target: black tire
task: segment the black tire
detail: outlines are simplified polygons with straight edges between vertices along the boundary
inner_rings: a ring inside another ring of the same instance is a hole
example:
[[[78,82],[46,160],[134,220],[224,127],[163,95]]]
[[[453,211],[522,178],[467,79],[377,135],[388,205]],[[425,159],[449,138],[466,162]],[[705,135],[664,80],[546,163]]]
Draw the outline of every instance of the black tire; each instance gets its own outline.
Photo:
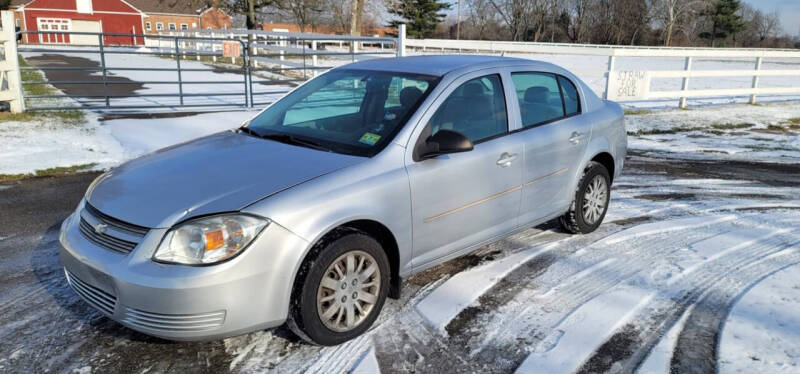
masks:
[[[369,329],[378,316],[385,302],[390,285],[390,270],[389,261],[381,245],[373,238],[367,234],[357,230],[349,229],[337,229],[321,240],[312,250],[298,273],[294,284],[287,323],[290,329],[299,337],[311,344],[328,346],[337,345],[357,337]],[[348,331],[335,331],[329,328],[323,322],[318,309],[318,293],[322,279],[331,265],[344,254],[359,251],[365,252],[373,258],[379,270],[380,285],[377,294],[377,300],[360,323]]]
[[[567,231],[574,234],[584,234],[592,232],[597,229],[602,222],[607,211],[610,199],[610,190],[611,182],[608,170],[601,164],[592,160],[586,167],[576,189],[574,198],[569,210],[560,218],[560,222],[563,228]],[[584,214],[583,208],[585,195],[590,183],[598,176],[604,179],[606,194],[605,205],[602,209],[602,212],[594,222],[587,223]]]

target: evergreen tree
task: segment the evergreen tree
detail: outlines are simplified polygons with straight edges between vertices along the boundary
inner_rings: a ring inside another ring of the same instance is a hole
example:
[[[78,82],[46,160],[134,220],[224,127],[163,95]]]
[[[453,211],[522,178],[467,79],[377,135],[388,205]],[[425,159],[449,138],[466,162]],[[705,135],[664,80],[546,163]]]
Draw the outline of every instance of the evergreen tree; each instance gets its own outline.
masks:
[[[389,23],[389,27],[397,27],[403,23],[407,24],[407,36],[414,38],[426,38],[432,36],[436,30],[437,25],[444,20],[445,14],[439,12],[450,8],[450,4],[442,2],[438,0],[400,0],[395,6],[389,9],[389,13],[402,18],[393,20]]]
[[[701,14],[710,20],[711,24],[711,31],[702,32],[699,36],[710,41],[711,47],[716,47],[716,39],[725,39],[730,35],[734,35],[744,29],[745,25],[740,16],[739,11],[742,6],[740,0],[717,0],[706,10]]]

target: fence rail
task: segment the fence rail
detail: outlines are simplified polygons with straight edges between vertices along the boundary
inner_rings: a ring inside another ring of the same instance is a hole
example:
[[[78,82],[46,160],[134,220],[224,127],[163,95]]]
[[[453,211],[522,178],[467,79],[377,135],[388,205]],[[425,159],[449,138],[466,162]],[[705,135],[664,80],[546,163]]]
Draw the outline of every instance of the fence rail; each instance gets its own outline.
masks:
[[[401,43],[405,48],[416,52],[429,53],[481,53],[502,54],[506,53],[599,56],[608,57],[604,69],[590,71],[604,77],[606,86],[600,93],[604,98],[621,101],[644,101],[656,99],[679,99],[679,107],[686,108],[688,98],[749,96],[749,103],[756,103],[757,95],[785,95],[800,94],[800,80],[795,85],[776,87],[759,87],[761,77],[787,77],[800,78],[800,69],[762,70],[765,59],[787,59],[800,66],[800,51],[795,49],[694,48],[653,47],[567,44],[561,43],[541,43],[465,40],[420,39],[405,39]],[[684,70],[650,70],[645,66],[632,70],[616,69],[617,62],[620,57],[683,58]],[[750,88],[689,89],[690,78],[712,78],[715,77],[752,77]],[[753,61],[753,69],[697,70],[692,68],[696,59],[747,60]],[[680,90],[655,90],[652,86],[653,79],[676,78],[682,79]],[[577,71],[579,75],[588,71]]]

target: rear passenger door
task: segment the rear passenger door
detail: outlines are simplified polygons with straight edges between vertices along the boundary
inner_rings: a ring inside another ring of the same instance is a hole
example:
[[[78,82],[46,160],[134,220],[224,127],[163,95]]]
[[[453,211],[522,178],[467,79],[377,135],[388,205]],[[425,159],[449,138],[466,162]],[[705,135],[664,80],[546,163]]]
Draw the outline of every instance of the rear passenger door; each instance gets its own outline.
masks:
[[[590,136],[591,124],[581,118],[580,98],[575,85],[568,79],[559,75],[543,72],[516,71],[510,73],[516,95],[520,124],[520,132],[524,134],[524,163],[520,223],[524,224],[563,212],[572,201],[575,187],[573,183],[581,171],[580,163]]]

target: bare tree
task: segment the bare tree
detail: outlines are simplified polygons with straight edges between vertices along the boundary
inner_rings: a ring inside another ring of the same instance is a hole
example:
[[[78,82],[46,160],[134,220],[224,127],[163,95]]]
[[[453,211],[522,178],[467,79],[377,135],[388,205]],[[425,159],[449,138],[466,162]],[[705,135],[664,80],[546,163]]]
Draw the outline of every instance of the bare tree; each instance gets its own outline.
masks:
[[[676,27],[679,27],[679,23],[691,18],[695,15],[698,6],[702,5],[703,1],[693,0],[652,0],[651,3],[654,13],[663,25],[664,41],[664,46],[670,46]]]
[[[754,27],[758,38],[759,45],[763,45],[766,40],[777,37],[780,30],[780,23],[779,16],[776,11],[769,14],[764,14],[760,11],[756,11],[753,20]]]
[[[319,15],[323,12],[325,8],[323,0],[284,0],[277,4],[278,8],[287,11],[294,21],[300,28],[302,32],[306,32],[306,26],[312,26],[318,19]]]

